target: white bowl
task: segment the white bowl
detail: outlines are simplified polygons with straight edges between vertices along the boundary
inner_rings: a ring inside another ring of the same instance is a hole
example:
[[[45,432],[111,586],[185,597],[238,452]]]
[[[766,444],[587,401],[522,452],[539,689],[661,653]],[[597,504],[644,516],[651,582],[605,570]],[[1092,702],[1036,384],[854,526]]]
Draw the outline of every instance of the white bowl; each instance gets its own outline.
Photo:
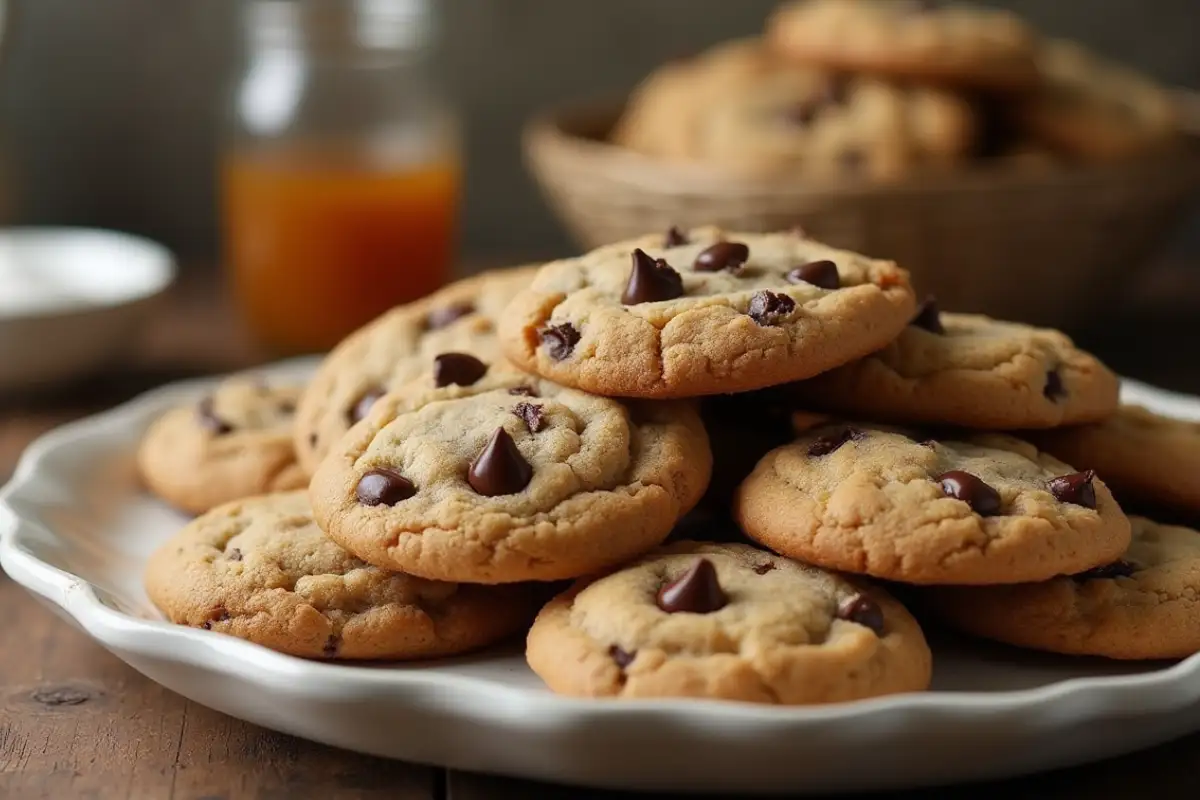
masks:
[[[100,370],[117,359],[132,342],[157,297],[171,284],[177,271],[173,257],[165,247],[142,238],[112,231],[45,227],[0,230],[0,392],[33,388]]]

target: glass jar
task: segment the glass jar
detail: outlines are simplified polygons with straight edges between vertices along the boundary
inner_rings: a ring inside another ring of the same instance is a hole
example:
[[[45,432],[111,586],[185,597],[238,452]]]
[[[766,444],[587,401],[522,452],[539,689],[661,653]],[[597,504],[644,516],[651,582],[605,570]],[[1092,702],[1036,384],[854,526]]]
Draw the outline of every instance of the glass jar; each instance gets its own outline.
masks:
[[[221,164],[224,245],[230,284],[247,325],[260,341],[278,355],[322,351],[389,308],[427,294],[447,281],[453,259],[460,180],[460,162],[453,118],[434,85],[430,61],[434,33],[428,0],[249,0],[243,4],[249,56],[234,96],[231,125]]]

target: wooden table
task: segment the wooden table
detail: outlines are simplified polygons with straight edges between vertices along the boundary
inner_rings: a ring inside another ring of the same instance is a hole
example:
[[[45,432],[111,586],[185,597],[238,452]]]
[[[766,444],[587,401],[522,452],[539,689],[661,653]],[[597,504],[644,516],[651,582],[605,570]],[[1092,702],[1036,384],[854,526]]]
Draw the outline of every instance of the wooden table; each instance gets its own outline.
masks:
[[[481,776],[360,756],[262,729],[207,709],[171,693],[138,674],[39,605],[8,578],[0,574],[0,604],[6,624],[0,625],[0,798],[189,798],[372,798],[480,800],[499,797],[594,798],[619,796]],[[184,284],[128,367],[111,375],[36,397],[0,399],[0,481],[6,479],[22,447],[49,427],[108,406],[162,382],[189,375],[237,369],[260,360],[210,287]],[[1172,388],[1200,393],[1200,367],[1195,357],[1200,330],[1195,321],[1200,275],[1178,269],[1155,278],[1127,314],[1082,339],[1125,374]],[[987,786],[1022,796],[1029,793],[1062,798],[1194,797],[1195,765],[1200,758],[1200,734],[1156,749],[1099,764]],[[973,798],[980,786],[902,795],[908,797]]]

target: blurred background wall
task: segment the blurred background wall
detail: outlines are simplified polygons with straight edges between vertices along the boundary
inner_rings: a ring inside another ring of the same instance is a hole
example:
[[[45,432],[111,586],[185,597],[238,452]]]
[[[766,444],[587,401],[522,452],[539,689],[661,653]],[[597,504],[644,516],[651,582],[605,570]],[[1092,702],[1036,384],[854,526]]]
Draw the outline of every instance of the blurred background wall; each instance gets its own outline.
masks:
[[[192,264],[214,264],[218,251],[213,169],[223,92],[238,63],[240,48],[236,0],[15,0],[0,79],[0,132],[8,157],[7,193],[17,222],[96,225],[134,231],[162,240]],[[434,0],[442,16],[442,74],[466,121],[467,183],[462,235],[464,259],[491,261],[563,254],[573,249],[543,205],[520,163],[519,130],[527,116],[548,105],[628,88],[665,57],[690,52],[717,41],[758,31],[774,0]],[[1200,0],[1010,0],[997,3],[1018,10],[1049,34],[1069,35],[1174,84],[1200,88]],[[1182,245],[1200,254],[1200,225],[1193,225]]]

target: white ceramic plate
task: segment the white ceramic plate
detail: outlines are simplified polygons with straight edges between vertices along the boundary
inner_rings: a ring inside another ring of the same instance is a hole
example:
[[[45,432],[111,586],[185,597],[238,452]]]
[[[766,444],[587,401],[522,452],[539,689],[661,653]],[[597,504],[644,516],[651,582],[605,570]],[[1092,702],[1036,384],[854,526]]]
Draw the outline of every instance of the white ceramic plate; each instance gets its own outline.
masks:
[[[0,230],[0,391],[34,387],[100,369],[133,342],[154,301],[169,285],[177,274],[173,258],[166,248],[149,240],[113,231],[70,228],[32,227]]]
[[[183,523],[185,518],[138,491],[130,458],[140,433],[155,415],[170,405],[199,396],[207,381],[167,387],[107,413],[63,428],[33,444],[0,497],[0,562],[12,577],[133,667],[173,691],[236,717],[317,741],[387,757],[544,780],[625,789],[789,793],[898,788],[1004,776],[1073,764],[1139,749],[1200,728],[1200,655],[1176,664],[1126,664],[1054,657],[936,637],[934,691],[826,707],[789,708],[697,701],[588,701],[555,697],[526,669],[517,646],[466,658],[416,665],[346,666],[287,657],[228,636],[164,623],[143,594],[140,576],[147,554]],[[1167,413],[1200,420],[1200,401],[1127,382],[1125,396]],[[271,369],[276,374],[302,375],[312,365],[295,361]]]

